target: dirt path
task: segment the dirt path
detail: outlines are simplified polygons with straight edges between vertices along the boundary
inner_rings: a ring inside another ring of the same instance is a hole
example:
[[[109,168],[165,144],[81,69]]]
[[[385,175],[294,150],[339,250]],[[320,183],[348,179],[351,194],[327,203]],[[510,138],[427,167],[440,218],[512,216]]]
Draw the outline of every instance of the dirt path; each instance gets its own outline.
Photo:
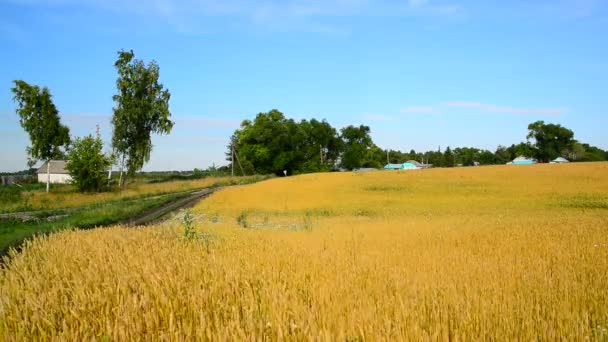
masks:
[[[140,226],[147,225],[159,222],[169,213],[177,210],[194,206],[199,200],[208,196],[221,188],[212,188],[208,189],[204,189],[193,193],[190,196],[167,203],[157,208],[138,217],[133,218],[121,223],[130,226]]]

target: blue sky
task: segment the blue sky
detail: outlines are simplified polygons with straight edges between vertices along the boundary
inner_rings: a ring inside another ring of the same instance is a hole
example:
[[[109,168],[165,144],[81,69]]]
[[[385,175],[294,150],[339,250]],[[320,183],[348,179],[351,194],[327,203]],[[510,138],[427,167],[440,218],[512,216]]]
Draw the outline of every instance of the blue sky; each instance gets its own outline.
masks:
[[[608,2],[595,0],[517,1],[427,0],[154,0],[0,0],[0,172],[26,169],[25,149],[29,141],[18,121],[10,89],[14,78],[49,87],[63,119],[75,137],[93,133],[98,123],[108,144],[116,76],[113,65],[118,49],[134,49],[137,58],[159,62],[162,82],[171,91],[171,111],[176,124],[170,136],[154,136],[152,157],[144,170],[184,170],[224,164],[224,150],[229,137],[243,119],[252,119],[256,113],[277,108],[289,117],[325,119],[337,128],[353,123],[370,125],[374,141],[383,148],[424,150],[468,145],[488,149],[525,140],[528,124],[539,119],[573,128],[576,139],[608,149]]]

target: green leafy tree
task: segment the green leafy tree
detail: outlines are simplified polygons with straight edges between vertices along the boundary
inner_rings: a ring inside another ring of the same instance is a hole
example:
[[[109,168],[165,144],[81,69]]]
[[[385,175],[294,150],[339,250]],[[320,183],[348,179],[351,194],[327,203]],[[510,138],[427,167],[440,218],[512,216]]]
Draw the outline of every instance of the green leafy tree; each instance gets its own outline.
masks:
[[[455,158],[454,154],[450,148],[449,145],[444,152],[443,155],[444,167],[454,167],[455,162]]]
[[[494,153],[495,157],[495,162],[498,164],[505,164],[513,159],[510,154],[510,153],[507,147],[500,145],[499,145]]]
[[[583,161],[604,161],[608,159],[608,152],[601,149],[597,147],[589,145],[590,144],[582,144],[582,148],[583,147],[585,151],[581,158],[578,160]]]
[[[528,139],[534,139],[536,150],[536,157],[540,160],[546,162],[560,156],[564,150],[568,149],[575,143],[573,131],[558,124],[545,124],[544,121],[536,121],[528,126],[529,132],[527,136]]]
[[[307,172],[328,171],[335,167],[336,162],[339,157],[341,146],[341,141],[335,128],[325,121],[319,121],[314,118],[309,121],[303,120],[298,124],[304,135],[304,141],[303,146],[305,155],[304,158],[305,160],[300,171]]]
[[[289,147],[291,138],[289,134],[289,128],[285,116],[279,111],[274,109],[267,113],[258,113],[254,121],[244,120],[241,124],[240,129],[236,130],[231,140],[229,148],[234,147],[236,161],[240,163],[239,167],[251,167],[253,172],[264,174],[273,173],[278,174],[282,174],[283,170],[291,163],[294,156],[294,151]]]
[[[174,124],[170,119],[171,115],[169,108],[170,93],[159,81],[159,66],[154,60],[146,66],[142,60],[134,59],[134,51],[118,51],[118,60],[114,63],[118,73],[116,84],[118,93],[112,97],[115,103],[114,112],[112,120],[113,128],[112,146],[121,160],[121,174],[126,161],[127,174],[131,175],[142,168],[145,163],[149,161],[152,148],[151,134],[169,134]]]
[[[283,175],[283,171],[293,174],[304,172],[312,172],[325,171],[334,167],[340,152],[341,142],[335,129],[326,122],[313,119],[311,121],[303,120],[299,122],[287,118],[279,111],[274,109],[266,113],[258,113],[254,120],[244,120],[239,129],[234,132],[227,147],[226,159],[232,163],[231,168],[236,162],[237,170],[242,168],[244,172],[259,173],[263,174],[272,173]],[[234,155],[235,162],[232,161]]]
[[[341,137],[343,142],[344,150],[342,157],[342,167],[350,170],[362,167],[364,163],[364,159],[367,151],[373,144],[370,134],[370,130],[369,126],[361,125],[358,127],[351,125],[341,129]]]
[[[367,149],[362,163],[362,167],[367,168],[377,168],[377,169],[381,168],[385,165],[386,161],[386,152],[376,145],[372,143],[372,146]],[[397,157],[398,152],[394,151],[396,163],[401,162],[401,159]]]
[[[508,149],[510,157],[509,159],[510,161],[520,156],[529,157],[533,157],[538,154],[537,153],[537,152],[534,146],[533,146],[528,143],[523,143],[523,142],[516,145],[515,144],[511,145]]]
[[[103,144],[99,136],[95,138],[91,135],[81,138],[76,138],[69,152],[66,167],[72,177],[73,183],[80,191],[96,191],[100,189],[105,179],[104,171],[111,165],[111,158],[102,153]]]
[[[497,162],[496,155],[490,151],[486,150],[481,150],[478,157],[478,162],[483,165],[489,165],[496,164]]]
[[[47,176],[46,191],[49,192],[50,176],[50,160],[56,158],[60,158],[64,156],[62,149],[67,147],[70,142],[68,127],[61,124],[58,111],[52,100],[52,95],[47,87],[40,88],[39,86],[29,84],[21,80],[15,80],[14,85],[11,89],[14,95],[13,99],[17,104],[16,112],[20,117],[20,124],[30,136],[31,146],[27,147],[28,163],[30,167],[40,160],[47,161]]]

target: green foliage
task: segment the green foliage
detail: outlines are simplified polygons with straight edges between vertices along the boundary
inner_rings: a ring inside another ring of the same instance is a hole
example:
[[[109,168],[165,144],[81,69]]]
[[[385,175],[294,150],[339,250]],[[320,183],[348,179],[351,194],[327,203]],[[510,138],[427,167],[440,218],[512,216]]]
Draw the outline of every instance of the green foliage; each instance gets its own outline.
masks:
[[[446,167],[453,167],[455,163],[455,157],[452,151],[449,146],[448,146],[444,152],[443,158],[444,164],[443,166]]]
[[[57,220],[49,220],[49,215],[53,216],[61,212],[61,210],[56,210],[45,213],[37,220],[29,222],[24,222],[18,219],[0,220],[0,256],[6,254],[11,247],[16,247],[26,239],[36,235],[77,227],[83,229],[93,228],[104,225],[115,224],[121,222],[125,222],[132,218],[137,217],[157,207],[183,197],[187,195],[179,194],[171,194],[164,196],[155,195],[123,199],[116,201],[101,202],[91,206],[83,207],[78,210],[71,212],[66,216],[61,215]]]
[[[21,189],[15,186],[0,186],[0,205],[9,203],[13,203],[21,201]]]
[[[233,163],[238,163],[238,172],[282,175],[285,169],[289,174],[329,170],[333,168],[339,155],[341,143],[335,129],[326,122],[313,119],[311,121],[303,120],[299,123],[287,118],[279,111],[275,109],[265,113],[259,113],[253,121],[247,120],[243,121],[240,128],[232,136],[226,154],[227,160]],[[233,151],[237,153],[233,162]]]
[[[581,146],[583,147],[584,151],[581,158],[578,160],[583,161],[603,161],[608,160],[608,151],[605,151],[597,147],[589,145],[590,144],[582,144]]]
[[[69,145],[70,141],[68,127],[61,124],[58,111],[52,100],[52,95],[47,87],[40,88],[39,86],[29,84],[21,80],[14,80],[15,87],[11,88],[14,95],[13,99],[17,104],[16,112],[20,117],[20,124],[29,135],[31,144],[27,149],[29,159],[28,164],[31,168],[38,160],[48,160],[63,156],[63,151],[60,149]]]
[[[361,125],[358,127],[350,125],[341,130],[341,136],[344,146],[344,152],[342,156],[342,167],[350,170],[363,167],[367,150],[373,146],[373,142],[370,134],[370,130],[369,126]]]
[[[314,119],[297,122],[286,118],[279,110],[272,110],[267,113],[259,113],[253,121],[244,120],[240,128],[231,136],[225,158],[233,164],[238,163],[235,169],[238,174],[267,174],[271,173],[282,176],[284,169],[293,174],[334,170],[338,165],[349,170],[360,168],[382,168],[387,162],[396,164],[414,160],[437,167],[469,166],[480,165],[505,164],[520,156],[537,158],[543,161],[547,161],[559,155],[566,157],[572,161],[599,161],[608,159],[608,152],[593,146],[579,143],[574,140],[572,131],[559,125],[547,124],[541,121],[529,124],[529,139],[533,138],[535,144],[523,142],[509,146],[498,146],[495,152],[473,147],[446,148],[443,152],[439,149],[422,153],[411,149],[409,153],[393,150],[384,150],[373,143],[369,126],[348,126],[342,129],[340,135],[327,122]],[[236,150],[235,161],[231,161]]]
[[[509,151],[510,155],[509,161],[515,159],[515,158],[520,156],[529,157],[535,157],[537,154],[537,152],[534,146],[533,146],[528,143],[523,143],[523,142],[516,145],[511,145],[511,147],[509,147]]]
[[[186,211],[183,218],[184,232],[184,237],[189,240],[191,240],[195,238],[196,237],[196,233],[194,227],[194,217],[190,211]]]
[[[113,132],[112,144],[117,153],[126,159],[127,172],[131,175],[142,168],[149,159],[152,148],[151,133],[169,134],[174,124],[170,119],[169,102],[170,94],[159,81],[159,66],[154,60],[146,66],[143,61],[135,59],[133,51],[119,51],[115,66],[118,72],[118,77],[116,82],[118,93],[112,97],[115,103],[112,123],[114,127]]]
[[[362,167],[367,168],[382,168],[386,161],[386,153],[381,148],[374,144],[373,146],[369,148],[366,152],[363,160]]]
[[[250,226],[248,220],[248,213],[244,211],[240,213],[237,218],[237,222],[241,227],[245,228],[249,228]]]
[[[562,151],[572,147],[575,142],[573,131],[558,124],[545,124],[544,121],[537,121],[528,125],[529,132],[527,136],[528,140],[531,138],[535,140],[536,156],[539,160],[547,162],[562,155]]]
[[[90,135],[83,138],[76,138],[69,152],[66,167],[72,177],[74,184],[79,191],[95,191],[99,190],[105,180],[105,175],[103,171],[107,169],[111,164],[111,159],[102,153],[103,146],[101,138]]]

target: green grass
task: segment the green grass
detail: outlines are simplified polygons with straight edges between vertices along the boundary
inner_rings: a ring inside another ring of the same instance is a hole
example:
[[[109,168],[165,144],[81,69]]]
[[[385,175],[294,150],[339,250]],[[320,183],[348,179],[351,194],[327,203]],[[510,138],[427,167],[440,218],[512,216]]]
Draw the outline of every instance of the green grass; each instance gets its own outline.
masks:
[[[117,199],[108,200],[85,206],[73,208],[57,208],[46,210],[39,210],[44,208],[31,206],[28,201],[28,191],[44,191],[46,185],[42,183],[28,184],[21,188],[15,186],[7,187],[0,187],[0,213],[6,213],[22,211],[38,210],[35,215],[36,221],[24,222],[18,219],[0,219],[0,256],[6,254],[11,247],[17,247],[26,239],[38,234],[46,234],[60,230],[74,228],[87,229],[123,222],[131,218],[137,217],[153,209],[171,201],[185,197],[202,188],[196,188],[178,192],[167,192],[152,194],[148,193]],[[256,176],[243,178],[235,178],[220,180],[210,185],[209,188],[250,184],[265,180],[272,176]],[[52,188],[62,188],[65,192],[57,194],[56,201],[74,192],[69,185],[52,185]],[[18,208],[14,207],[9,210],[3,205],[13,204],[17,202],[21,202]],[[51,221],[47,218],[57,215],[66,215],[68,216]]]
[[[174,200],[188,196],[189,192],[169,195],[148,197],[135,200],[122,200],[98,204],[80,209],[66,214],[69,216],[52,221],[47,220],[48,217],[59,214],[65,214],[60,210],[48,211],[40,213],[37,220],[33,221],[24,222],[18,219],[10,219],[0,220],[0,255],[5,255],[11,247],[18,247],[24,240],[39,234],[45,234],[55,232],[60,230],[73,228],[86,229],[123,222],[131,218],[136,217],[152,209]]]

